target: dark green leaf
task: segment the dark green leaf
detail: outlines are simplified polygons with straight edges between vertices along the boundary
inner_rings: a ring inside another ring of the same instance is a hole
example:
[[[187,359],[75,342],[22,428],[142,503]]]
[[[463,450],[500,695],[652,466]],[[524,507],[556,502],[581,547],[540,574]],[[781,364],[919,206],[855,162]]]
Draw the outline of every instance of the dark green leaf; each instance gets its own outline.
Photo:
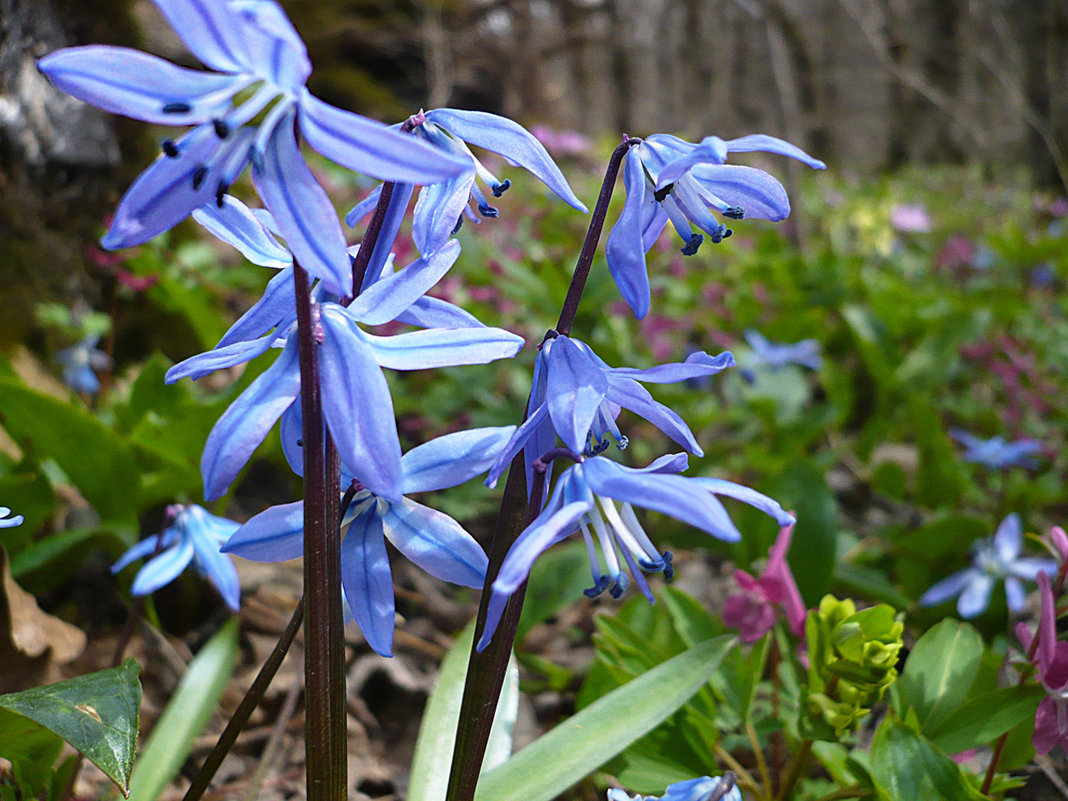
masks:
[[[988,744],[1005,732],[1024,722],[1033,724],[1038,705],[1045,695],[1045,689],[1038,685],[1023,685],[1003,688],[975,696],[943,718],[928,734],[931,742],[946,752],[951,754]]]
[[[984,796],[966,781],[958,765],[949,757],[935,748],[932,744],[891,714],[885,718],[876,733],[871,746],[870,767],[872,776],[893,801],[984,801]]]

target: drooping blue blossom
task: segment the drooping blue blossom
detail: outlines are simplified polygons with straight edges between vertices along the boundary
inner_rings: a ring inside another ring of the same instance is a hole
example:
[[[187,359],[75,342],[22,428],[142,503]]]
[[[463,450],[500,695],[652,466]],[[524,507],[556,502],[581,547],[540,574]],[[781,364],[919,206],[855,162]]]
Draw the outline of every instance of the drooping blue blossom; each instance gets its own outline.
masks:
[[[484,582],[488,559],[476,541],[451,517],[404,497],[393,502],[365,488],[356,493],[342,523],[347,530],[341,545],[342,584],[350,609],[372,649],[385,656],[391,656],[394,624],[394,598],[391,573],[385,545],[386,539],[419,567],[440,579],[478,589]],[[486,470],[516,427],[484,428],[450,433],[411,449],[401,459],[401,490],[404,495],[447,488],[463,483]],[[300,558],[303,552],[303,502],[275,506],[252,518],[234,534],[222,551],[258,561],[272,562]],[[299,415],[290,426],[283,425],[283,444],[292,466],[300,473]],[[343,463],[343,482],[352,481],[350,468]]]
[[[683,255],[695,255],[706,234],[714,244],[733,234],[712,212],[730,219],[754,218],[780,221],[791,211],[786,191],[778,181],[763,170],[725,163],[729,153],[763,151],[795,158],[816,169],[825,169],[825,164],[785,141],[767,135],[752,135],[725,141],[712,135],[695,144],[667,134],[656,134],[631,147],[625,158],[624,179],[627,196],[624,207],[606,242],[606,258],[613,278],[636,317],[643,318],[649,310],[650,292],[644,257],[669,220],[684,242]]]
[[[649,369],[615,368],[608,366],[585,342],[560,334],[543,342],[535,363],[526,419],[490,471],[487,483],[492,487],[521,448],[526,448],[528,469],[531,462],[554,446],[557,435],[574,453],[592,455],[604,451],[613,439],[622,450],[629,442],[614,422],[621,409],[625,408],[642,416],[691,453],[700,456],[703,452],[689,428],[679,415],[654,399],[639,382],[672,383],[715,374],[735,364],[732,353],[724,352],[714,356],[699,351],[690,354],[683,362],[660,365]]]
[[[1041,442],[1031,439],[1021,439],[1009,442],[1000,436],[984,439],[957,428],[950,428],[949,435],[966,448],[962,458],[966,461],[981,464],[992,470],[1005,470],[1015,466],[1031,469],[1037,468],[1037,461],[1031,456],[1041,449]]]
[[[0,506],[0,529],[15,527],[21,525],[24,521],[24,515],[14,515],[9,517],[12,511],[10,508]]]
[[[1001,522],[992,538],[979,540],[973,547],[971,566],[938,582],[925,592],[919,600],[920,606],[934,606],[958,595],[957,611],[963,619],[975,618],[987,609],[992,591],[999,580],[1004,580],[1008,608],[1014,612],[1022,611],[1025,603],[1025,592],[1022,581],[1035,581],[1038,573],[1043,572],[1051,576],[1057,572],[1056,560],[1020,556],[1022,548],[1022,525],[1019,515],[1011,513]]]
[[[777,502],[747,487],[720,479],[676,475],[687,467],[685,454],[663,456],[644,468],[628,468],[599,455],[583,459],[562,472],[543,511],[518,537],[509,551],[492,586],[486,625],[478,646],[481,651],[490,641],[509,597],[526,580],[536,558],[549,547],[581,529],[590,559],[593,586],[583,592],[592,598],[608,589],[613,597],[620,597],[629,584],[627,571],[651,603],[654,599],[643,572],[662,572],[668,579],[673,575],[670,552],[660,553],[649,539],[632,509],[636,506],[667,514],[728,542],[738,541],[741,536],[716,495],[722,495],[746,502],[773,517],[781,527],[795,521]]]
[[[814,339],[807,339],[791,344],[772,342],[755,329],[747,329],[743,334],[752,351],[752,359],[758,364],[772,369],[776,369],[791,364],[795,364],[814,370],[819,370],[822,365],[822,358],[820,352],[820,343]]]
[[[239,608],[240,590],[238,576],[231,558],[220,552],[220,547],[239,529],[239,523],[213,515],[198,505],[172,505],[166,510],[171,523],[159,534],[148,537],[127,550],[111,568],[115,575],[134,561],[154,555],[138,572],[131,587],[132,594],[138,596],[152,593],[173,581],[192,563],[216,586],[227,605],[235,611]]]
[[[77,392],[93,395],[100,391],[100,383],[94,371],[110,367],[111,359],[108,354],[96,347],[100,337],[92,333],[76,344],[56,353],[55,359],[63,368],[63,381]]]
[[[663,796],[643,796],[639,794],[630,797],[625,791],[615,788],[609,789],[607,795],[608,801],[713,801],[743,801],[739,788],[732,782],[730,788],[721,791],[722,778],[705,776],[668,785]]]
[[[290,247],[313,273],[324,279],[315,263],[323,242],[341,236],[337,218],[324,230],[324,195],[299,154],[294,123],[310,146],[338,164],[381,179],[420,183],[446,180],[469,168],[467,161],[445,154],[412,137],[403,137],[380,123],[334,107],[312,96],[304,86],[311,69],[304,44],[279,5],[273,0],[153,0],[192,53],[215,72],[185,69],[148,54],[126,48],[94,45],[62,49],[39,60],[38,67],[58,88],[100,108],[152,123],[194,127],[179,139],[165,141],[162,155],[130,186],[102,243],[111,250],[139,244],[180,222],[194,209],[219,199],[250,160],[256,167],[257,189],[290,237]]]
[[[510,119],[486,112],[454,109],[437,109],[415,115],[403,125],[415,136],[443,152],[467,162],[467,170],[445,181],[422,187],[414,210],[413,239],[422,254],[432,252],[446,242],[465,217],[479,223],[480,217],[497,218],[498,210],[491,205],[479,184],[483,184],[498,198],[512,185],[509,180],[502,181],[492,174],[470,150],[468,143],[501,155],[512,165],[525,168],[571,206],[585,213],[586,207],[573,192],[562,173],[542,144],[528,131]],[[397,185],[391,198],[387,220],[402,216],[414,189],[409,185]],[[371,211],[378,202],[381,190],[380,186],[345,216],[350,226]],[[387,224],[384,229],[389,228],[395,237],[396,229]]]

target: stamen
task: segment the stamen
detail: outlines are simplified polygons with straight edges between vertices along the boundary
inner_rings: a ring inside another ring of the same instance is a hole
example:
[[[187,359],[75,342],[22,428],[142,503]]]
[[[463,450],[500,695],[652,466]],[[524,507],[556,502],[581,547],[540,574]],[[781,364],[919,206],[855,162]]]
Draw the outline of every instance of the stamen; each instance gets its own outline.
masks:
[[[710,241],[714,244],[720,244],[725,237],[725,233],[728,229],[721,225],[718,229],[714,230],[710,235]]]
[[[478,209],[481,215],[488,218],[498,218],[499,214],[499,210],[491,206],[479,204]]]
[[[733,229],[725,228],[724,227],[722,235],[723,239],[730,238],[734,233]]]
[[[675,575],[675,571],[672,565],[673,557],[673,553],[669,551],[664,551],[662,557],[665,563],[663,570],[663,575],[666,582],[672,581]]]
[[[194,191],[199,190],[203,184],[208,174],[209,170],[208,166],[201,164],[192,172],[192,184]]]
[[[726,217],[733,219],[740,220],[744,218],[745,212],[743,208],[739,206],[731,206],[721,212]]]
[[[629,439],[626,435],[621,435],[617,442],[617,447],[620,451],[624,450],[628,447],[629,443]]]
[[[626,574],[621,572],[616,577],[616,581],[609,591],[611,596],[615,599],[619,599],[625,592],[629,585],[629,580]]]
[[[597,579],[597,583],[593,587],[585,588],[583,590],[583,594],[590,599],[595,598],[602,594],[613,583],[610,577],[606,575],[602,575]]]
[[[161,146],[162,151],[167,157],[176,158],[180,155],[180,151],[176,143],[170,139],[162,141]]]
[[[162,108],[162,112],[165,114],[185,114],[190,112],[192,108],[188,103],[182,102],[168,102]]]
[[[662,202],[668,195],[674,187],[674,183],[670,183],[661,188],[654,191],[654,199],[658,202]]]
[[[491,191],[495,197],[500,197],[511,187],[511,182],[509,179],[505,179],[504,181],[491,187]]]
[[[224,199],[228,186],[225,181],[219,181],[216,188],[216,205],[221,210],[224,206]]]
[[[458,218],[456,223],[454,227],[450,233],[450,236],[455,235],[461,228],[463,224],[464,219],[464,215],[462,213]]]
[[[212,119],[213,128],[218,138],[222,139],[226,139],[230,132],[230,128],[228,124],[224,119]]]
[[[686,245],[681,250],[681,254],[688,256],[696,255],[700,246],[704,240],[704,236],[699,233],[693,233]],[[718,238],[713,238],[713,242],[718,243],[722,237]]]

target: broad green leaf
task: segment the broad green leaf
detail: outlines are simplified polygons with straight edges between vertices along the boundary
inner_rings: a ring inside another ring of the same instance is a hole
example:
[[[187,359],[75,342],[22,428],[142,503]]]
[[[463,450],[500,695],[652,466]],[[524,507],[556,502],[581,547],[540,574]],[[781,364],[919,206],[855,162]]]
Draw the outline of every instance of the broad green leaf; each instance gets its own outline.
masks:
[[[204,645],[189,665],[145,743],[130,779],[130,801],[155,801],[177,774],[191,751],[195,740],[202,732],[214,713],[219,699],[234,671],[238,653],[237,621],[232,618]]]
[[[121,666],[77,677],[69,680],[0,697],[0,707],[23,716],[56,734],[83,754],[107,775],[127,794],[137,739],[141,688],[138,678],[140,667],[134,659],[127,659]]]
[[[940,718],[938,725],[925,732],[933,744],[950,754],[987,744],[1019,724],[1028,721],[1033,722],[1039,703],[1045,695],[1045,689],[1037,684],[1002,688],[975,696],[946,716]]]
[[[56,760],[63,747],[62,738],[29,718],[0,707],[0,757],[11,762],[29,793],[36,796],[47,786],[51,778]]]
[[[84,528],[75,528],[55,533],[36,541],[14,556],[11,561],[12,575],[18,580],[31,576],[35,581],[33,589],[41,592],[42,586],[50,588],[70,575],[80,567],[84,554],[89,548],[111,546],[116,554],[136,541],[137,531],[134,527],[93,526]]]
[[[702,643],[644,673],[585,708],[516,754],[505,763],[483,775],[476,791],[476,801],[549,801],[620,752],[631,743],[654,728],[689,700],[704,683],[737,641],[732,636],[723,636]]]
[[[413,757],[408,792],[409,797],[423,801],[443,801],[446,793],[467,668],[472,642],[473,625],[468,625],[460,635],[442,662],[440,671],[424,711]],[[483,771],[504,763],[511,754],[513,728],[518,710],[519,692],[518,670],[513,655],[504,682],[491,730],[483,765]]]
[[[104,520],[135,522],[140,488],[132,450],[118,434],[84,409],[32,390],[17,380],[0,378],[0,423],[24,450],[31,452],[38,460],[53,459]]]
[[[968,624],[948,618],[927,631],[916,643],[909,655],[903,673],[897,683],[901,706],[898,712],[903,715],[910,707],[914,709],[923,731],[930,736],[943,719],[959,707],[966,697],[979,669],[983,653],[983,640],[978,631]]]
[[[893,801],[984,801],[985,797],[967,782],[957,764],[948,756],[938,750],[928,741],[891,714],[886,717],[875,734],[870,751],[870,768],[872,776]]]
[[[810,607],[817,605],[820,598],[830,590],[835,558],[838,523],[835,498],[822,473],[809,461],[799,459],[790,464],[763,490],[796,514],[797,521],[788,555],[788,561],[799,590],[806,604]]]

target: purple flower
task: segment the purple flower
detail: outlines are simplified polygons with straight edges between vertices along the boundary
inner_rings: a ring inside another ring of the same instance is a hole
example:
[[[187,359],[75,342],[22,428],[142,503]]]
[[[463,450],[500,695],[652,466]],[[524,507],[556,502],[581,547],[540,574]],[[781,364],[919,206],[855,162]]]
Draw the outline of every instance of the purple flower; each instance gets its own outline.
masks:
[[[342,166],[386,180],[421,182],[446,180],[466,168],[467,163],[389,130],[382,124],[329,105],[311,95],[304,85],[312,69],[303,43],[278,4],[272,0],[154,0],[191,52],[215,72],[190,70],[133,49],[94,45],[62,49],[39,60],[38,67],[58,88],[107,111],[158,124],[195,127],[176,141],[165,141],[162,155],[135,181],[122,200],[102,244],[110,250],[140,244],[184,219],[194,209],[220,198],[250,160],[256,165],[257,188],[291,239],[291,249],[314,271],[321,242],[341,237],[338,221],[324,218],[324,195],[299,154],[294,123],[311,147]],[[252,123],[262,113],[262,123]]]
[[[712,212],[732,220],[748,217],[778,221],[789,215],[790,207],[786,191],[776,179],[764,171],[750,167],[725,164],[729,152],[765,151],[795,158],[818,170],[826,165],[783,140],[764,135],[753,135],[726,141],[711,135],[696,145],[666,134],[655,134],[630,149],[625,159],[624,178],[627,196],[622,212],[606,243],[606,260],[621,294],[639,319],[649,311],[650,291],[644,255],[650,249],[669,219],[684,242],[683,255],[695,255],[706,234],[714,244],[733,234]],[[694,233],[693,226],[705,233]]]
[[[506,556],[492,587],[486,625],[478,646],[480,650],[488,644],[510,595],[526,580],[535,559],[547,548],[581,529],[589,554],[594,585],[584,592],[592,598],[608,589],[614,598],[622,595],[629,583],[625,568],[651,603],[654,599],[642,572],[662,572],[669,578],[673,575],[670,552],[659,553],[636,518],[633,507],[645,507],[674,517],[725,541],[738,541],[741,536],[716,496],[721,495],[741,500],[771,515],[782,527],[794,521],[777,502],[747,487],[719,479],[702,477],[690,478],[675,474],[686,468],[686,455],[677,454],[661,457],[643,469],[622,466],[602,456],[589,457],[567,469],[559,476],[549,500],[537,518],[520,534]]]
[[[1047,692],[1047,696],[1040,702],[1036,715],[1036,723],[1032,741],[1037,752],[1045,755],[1058,745],[1068,754],[1068,642],[1057,640],[1055,599],[1049,577],[1044,573],[1040,573],[1037,578],[1041,600],[1041,615],[1037,633],[1038,643],[1034,656],[1034,663],[1038,678]],[[1019,623],[1016,628],[1017,634],[1026,651],[1031,651],[1033,637],[1027,624]]]
[[[742,801],[740,790],[731,780],[729,789],[723,786],[723,778],[705,776],[668,785],[663,796],[630,796],[622,790],[614,788],[607,791],[607,801]]]
[[[236,611],[239,606],[240,589],[237,573],[231,558],[220,553],[220,547],[239,527],[239,523],[210,514],[198,505],[173,505],[166,511],[172,522],[158,535],[151,536],[128,549],[112,567],[112,574],[117,573],[136,560],[158,554],[149,560],[137,574],[131,587],[132,594],[138,596],[152,593],[174,580],[194,561],[201,574],[206,576],[215,584],[227,606]]]
[[[735,570],[735,578],[742,592],[728,597],[724,603],[723,619],[726,626],[739,629],[742,641],[748,643],[756,642],[772,627],[781,610],[785,613],[790,629],[795,636],[801,636],[804,632],[806,609],[787,561],[787,553],[791,542],[794,523],[781,527],[775,542],[769,552],[767,564],[761,576],[757,579],[744,570]]]
[[[11,508],[0,506],[0,529],[16,527],[20,525],[24,522],[24,515],[16,515],[9,517],[11,513]]]
[[[371,647],[381,655],[391,656],[394,620],[394,596],[389,562],[385,544],[386,538],[412,562],[440,579],[477,589],[483,585],[488,559],[476,541],[451,517],[404,497],[392,501],[363,488],[355,496],[345,516],[346,533],[341,545],[342,582],[348,605]],[[499,428],[483,428],[448,434],[414,448],[401,458],[401,492],[405,495],[456,486],[485,471],[513,431],[515,426]],[[272,562],[300,558],[303,553],[303,501],[274,507],[252,518],[234,534],[222,551],[258,561]],[[283,426],[283,443],[291,463],[298,462],[299,448],[293,440],[299,431],[299,417],[293,426]],[[349,467],[343,464],[343,477],[350,480]]]
[[[1037,466],[1037,462],[1030,456],[1041,449],[1041,443],[1032,439],[1021,439],[1008,443],[1001,435],[988,439],[983,439],[957,428],[950,428],[949,433],[952,438],[965,446],[964,461],[979,463],[993,470],[1004,470],[1014,466],[1033,469]]]
[[[1008,607],[1014,612],[1022,611],[1025,601],[1025,592],[1022,581],[1035,581],[1039,573],[1054,574],[1057,568],[1056,562],[1049,559],[1020,557],[1022,546],[1022,526],[1020,518],[1016,513],[1011,513],[1003,520],[992,538],[979,540],[973,548],[972,565],[933,585],[919,600],[920,606],[934,606],[959,595],[957,609],[960,616],[965,619],[974,618],[987,609],[992,591],[998,580],[1004,580]]]

